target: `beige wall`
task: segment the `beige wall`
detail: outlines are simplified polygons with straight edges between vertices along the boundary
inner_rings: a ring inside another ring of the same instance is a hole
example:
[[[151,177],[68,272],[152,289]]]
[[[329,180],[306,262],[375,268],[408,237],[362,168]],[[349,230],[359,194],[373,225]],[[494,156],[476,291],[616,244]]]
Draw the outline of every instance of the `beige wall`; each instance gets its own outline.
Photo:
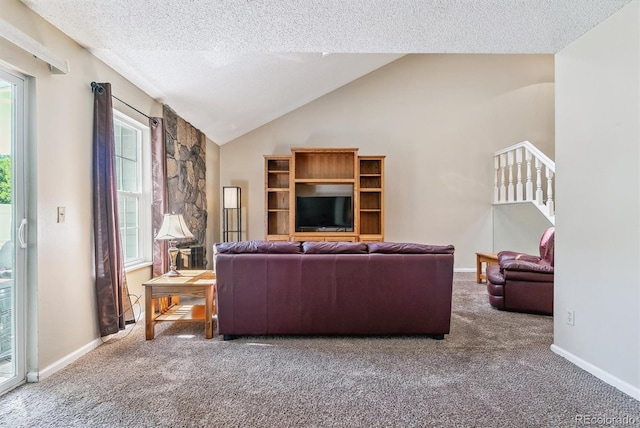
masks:
[[[554,159],[554,64],[552,55],[408,55],[287,115],[221,147],[221,186],[235,184],[242,185],[246,235],[249,239],[264,239],[264,154],[290,154],[290,147],[358,147],[360,155],[386,155],[385,238],[390,241],[407,241],[456,245],[456,268],[470,268],[475,266],[474,252],[492,250],[493,152],[524,140],[529,140]]]
[[[554,350],[590,372],[640,400],[640,178],[638,173],[640,163],[640,1],[635,0],[556,55],[557,171],[556,192],[558,203],[556,213],[557,218],[555,295]],[[575,326],[570,326],[564,322],[568,311],[575,311]]]
[[[9,65],[33,77],[31,155],[33,163],[30,201],[29,252],[30,267],[29,274],[29,371],[42,370],[62,358],[99,338],[94,287],[92,227],[92,191],[91,187],[92,151],[93,96],[90,89],[90,81],[111,82],[114,94],[149,115],[162,116],[161,105],[134,86],[16,0],[2,0],[0,16],[50,49],[59,56],[69,60],[71,72],[66,75],[52,75],[46,64],[0,38],[0,59],[5,66]],[[114,100],[114,108],[146,124],[146,119]],[[58,206],[66,206],[66,223],[56,223],[56,210]],[[131,284],[141,281],[136,274]]]
[[[501,204],[493,207],[493,252],[497,253],[503,250],[508,250],[526,253],[535,255],[539,255],[539,246],[540,240],[545,230],[553,225],[541,211],[532,203],[524,204]]]
[[[134,316],[136,320],[140,319],[145,308],[144,303],[144,287],[142,284],[152,277],[152,266],[147,266],[126,273],[127,285],[130,295],[130,300],[133,307]]]

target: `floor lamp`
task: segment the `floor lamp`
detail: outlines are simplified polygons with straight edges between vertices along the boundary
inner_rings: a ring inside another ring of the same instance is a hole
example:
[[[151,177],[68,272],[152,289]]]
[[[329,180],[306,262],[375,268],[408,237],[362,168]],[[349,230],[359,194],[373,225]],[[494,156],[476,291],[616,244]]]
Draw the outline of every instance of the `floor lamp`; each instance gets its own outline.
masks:
[[[223,186],[223,242],[241,241],[241,188],[237,186]]]

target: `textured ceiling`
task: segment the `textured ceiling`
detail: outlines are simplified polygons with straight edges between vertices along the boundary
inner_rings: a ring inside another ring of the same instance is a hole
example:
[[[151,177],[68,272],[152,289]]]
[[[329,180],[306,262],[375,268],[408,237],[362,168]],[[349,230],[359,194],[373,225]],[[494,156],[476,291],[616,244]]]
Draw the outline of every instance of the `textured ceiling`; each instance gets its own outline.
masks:
[[[153,97],[167,104],[218,144],[223,144],[350,82],[408,53],[555,53],[632,0],[232,0],[20,0],[29,7]]]

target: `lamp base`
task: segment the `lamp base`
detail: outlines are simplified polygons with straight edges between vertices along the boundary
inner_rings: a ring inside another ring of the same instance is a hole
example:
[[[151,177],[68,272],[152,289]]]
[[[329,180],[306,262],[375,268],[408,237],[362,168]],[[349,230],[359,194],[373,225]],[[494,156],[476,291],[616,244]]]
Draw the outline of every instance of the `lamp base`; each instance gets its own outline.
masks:
[[[179,251],[176,245],[176,241],[170,241],[168,251],[170,259],[170,267],[169,265],[170,270],[163,276],[168,277],[173,277],[180,276],[180,274],[177,270],[177,256]]]

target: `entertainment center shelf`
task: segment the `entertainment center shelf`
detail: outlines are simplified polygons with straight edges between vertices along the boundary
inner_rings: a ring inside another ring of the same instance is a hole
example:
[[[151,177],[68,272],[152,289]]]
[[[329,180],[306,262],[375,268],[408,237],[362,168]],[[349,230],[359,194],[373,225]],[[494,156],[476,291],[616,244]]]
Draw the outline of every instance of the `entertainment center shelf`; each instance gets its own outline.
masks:
[[[265,155],[265,183],[266,239],[274,241],[359,241],[366,242],[383,241],[384,234],[384,156],[358,156],[358,148],[291,148],[291,155]]]
[[[281,231],[288,230],[289,225],[290,207],[290,167],[291,161],[290,156],[271,156],[265,159],[265,165],[266,175],[265,179],[266,191],[265,190],[267,212],[266,215],[266,227],[267,231]]]
[[[295,179],[293,183],[314,184],[351,184],[355,183],[355,179],[325,179],[312,178],[308,179]]]

